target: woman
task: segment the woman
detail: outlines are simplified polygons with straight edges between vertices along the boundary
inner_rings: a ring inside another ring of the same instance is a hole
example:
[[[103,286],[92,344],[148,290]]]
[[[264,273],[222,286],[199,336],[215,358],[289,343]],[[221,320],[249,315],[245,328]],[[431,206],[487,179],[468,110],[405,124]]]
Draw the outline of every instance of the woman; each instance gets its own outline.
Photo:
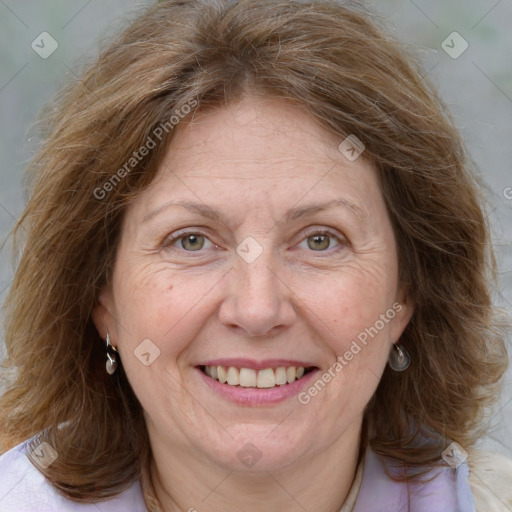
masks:
[[[493,271],[488,229],[477,181],[468,166],[466,150],[443,105],[409,56],[364,14],[333,1],[172,1],[157,2],[132,23],[62,96],[50,115],[48,139],[32,166],[35,177],[31,197],[16,230],[27,238],[6,305],[7,367],[19,372],[2,398],[0,472],[9,476],[0,485],[0,510],[257,511],[467,511],[510,510],[512,463],[472,449],[483,429],[483,409],[493,403],[507,359],[503,341],[505,325],[492,308],[488,283]]]

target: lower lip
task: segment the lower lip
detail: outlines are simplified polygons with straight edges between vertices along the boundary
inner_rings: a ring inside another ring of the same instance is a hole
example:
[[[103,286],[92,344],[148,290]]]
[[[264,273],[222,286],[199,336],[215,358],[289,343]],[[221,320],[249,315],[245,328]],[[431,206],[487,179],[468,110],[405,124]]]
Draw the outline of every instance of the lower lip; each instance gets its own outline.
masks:
[[[292,383],[271,388],[259,388],[232,386],[220,382],[206,375],[198,368],[196,368],[204,382],[215,392],[230,401],[239,404],[249,406],[264,406],[279,403],[295,396],[312,380],[320,369],[315,369]]]

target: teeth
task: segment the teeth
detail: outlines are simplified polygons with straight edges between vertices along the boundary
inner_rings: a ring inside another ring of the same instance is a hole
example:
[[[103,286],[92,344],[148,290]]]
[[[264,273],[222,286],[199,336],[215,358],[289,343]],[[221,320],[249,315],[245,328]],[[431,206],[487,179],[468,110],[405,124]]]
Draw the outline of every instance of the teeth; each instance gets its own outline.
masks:
[[[278,367],[275,372],[275,383],[278,385],[283,385],[287,383],[287,379],[286,368],[284,367]]]
[[[257,383],[257,378],[255,370],[246,368],[241,368],[239,372],[240,378],[239,377],[240,386],[245,387],[256,387]]]
[[[270,368],[266,368],[268,369],[259,370],[258,374],[257,387],[260,388],[268,388],[275,387],[276,383],[275,382],[275,377],[274,370]]]
[[[218,366],[217,369],[218,378],[219,382],[224,383],[228,382],[227,381],[227,372],[225,368],[221,366]],[[207,368],[212,368],[210,367],[204,367]]]
[[[204,366],[204,373],[214,379],[232,386],[250,387],[257,388],[272,388],[276,386],[291,383],[303,377],[305,371],[305,367],[288,367],[268,368],[257,371],[249,368],[242,368],[218,366]]]
[[[230,385],[234,386],[239,385],[240,381],[240,373],[237,368],[233,367],[229,367],[228,369],[227,376],[227,383]]]

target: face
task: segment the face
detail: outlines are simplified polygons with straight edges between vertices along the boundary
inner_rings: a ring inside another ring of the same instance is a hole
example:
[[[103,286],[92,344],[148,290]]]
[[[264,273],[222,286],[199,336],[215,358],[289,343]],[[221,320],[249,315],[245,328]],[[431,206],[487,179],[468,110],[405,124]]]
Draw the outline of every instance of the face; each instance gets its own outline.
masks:
[[[230,470],[250,470],[249,458],[258,458],[257,470],[272,470],[315,457],[348,443],[356,443],[364,409],[376,389],[390,351],[410,319],[413,308],[399,282],[395,239],[374,168],[361,156],[351,162],[338,148],[343,139],[336,139],[304,113],[283,101],[245,99],[237,104],[198,116],[194,122],[180,125],[155,180],[126,210],[111,287],[104,290],[93,317],[103,338],[108,329],[130,383],[143,408],[154,453],[162,446],[176,454]]]

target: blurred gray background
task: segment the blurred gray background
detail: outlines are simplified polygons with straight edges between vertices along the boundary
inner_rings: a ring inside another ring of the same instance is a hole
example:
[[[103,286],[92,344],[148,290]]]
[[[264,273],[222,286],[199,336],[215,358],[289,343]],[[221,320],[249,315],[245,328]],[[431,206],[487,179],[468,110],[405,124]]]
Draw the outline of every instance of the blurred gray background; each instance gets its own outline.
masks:
[[[500,270],[500,286],[494,290],[495,302],[512,313],[512,45],[512,0],[374,0],[366,3],[383,17],[396,37],[406,42],[421,59],[429,78],[437,85],[467,143],[473,157],[493,193],[493,206],[490,212]],[[97,54],[100,44],[133,15],[133,11],[152,2],[137,0],[0,0],[0,239],[4,239],[24,207],[23,169],[37,147],[37,134],[31,127],[40,108],[66,81],[75,79],[81,63]],[[490,421],[489,435],[482,443],[482,447],[512,456],[512,369],[508,372],[501,401]],[[0,301],[4,299],[11,280],[10,245],[6,244],[0,253]],[[4,349],[0,338],[0,359]]]

